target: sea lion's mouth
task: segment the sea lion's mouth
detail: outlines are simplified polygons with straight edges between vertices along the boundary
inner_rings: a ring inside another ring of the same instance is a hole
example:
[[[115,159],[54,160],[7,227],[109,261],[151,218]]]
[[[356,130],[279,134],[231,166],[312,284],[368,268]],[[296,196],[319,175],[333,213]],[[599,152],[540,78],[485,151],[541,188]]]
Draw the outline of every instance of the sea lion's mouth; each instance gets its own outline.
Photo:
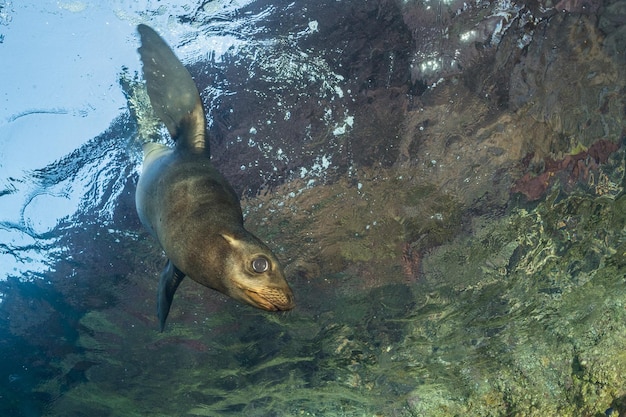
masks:
[[[262,296],[256,292],[248,290],[244,290],[246,294],[250,299],[255,306],[262,309],[270,311],[276,311],[277,307],[269,301]]]
[[[253,305],[257,307],[268,311],[289,310],[294,307],[294,303],[290,299],[290,298],[283,294],[281,294],[280,300],[271,300],[264,296],[256,292],[246,289],[243,290],[249,298]]]

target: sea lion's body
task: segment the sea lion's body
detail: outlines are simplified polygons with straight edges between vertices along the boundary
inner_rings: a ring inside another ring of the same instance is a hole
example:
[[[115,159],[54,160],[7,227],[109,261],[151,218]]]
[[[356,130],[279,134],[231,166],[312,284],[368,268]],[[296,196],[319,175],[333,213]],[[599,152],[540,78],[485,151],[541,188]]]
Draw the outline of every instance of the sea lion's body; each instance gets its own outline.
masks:
[[[193,279],[204,285],[223,292],[225,285],[211,272],[222,270],[228,243],[220,236],[221,234],[236,235],[242,233],[243,223],[242,214],[237,196],[219,172],[212,167],[205,156],[164,148],[151,151],[160,153],[154,160],[145,164],[136,192],[136,203],[140,219],[144,225],[159,242],[164,249],[170,262],[182,271],[197,271]]]
[[[150,27],[139,25],[142,44],[140,51],[149,97],[156,114],[165,124],[176,143],[174,148],[154,143],[144,145],[144,166],[137,186],[136,197],[137,212],[142,223],[160,243],[168,258],[168,263],[161,275],[158,299],[158,313],[162,331],[175,291],[185,275],[201,284],[259,308],[272,311],[292,309],[294,305],[292,293],[284,278],[281,266],[269,248],[244,228],[242,213],[237,195],[225,179],[211,164],[204,113],[199,95],[191,77],[166,44]]]

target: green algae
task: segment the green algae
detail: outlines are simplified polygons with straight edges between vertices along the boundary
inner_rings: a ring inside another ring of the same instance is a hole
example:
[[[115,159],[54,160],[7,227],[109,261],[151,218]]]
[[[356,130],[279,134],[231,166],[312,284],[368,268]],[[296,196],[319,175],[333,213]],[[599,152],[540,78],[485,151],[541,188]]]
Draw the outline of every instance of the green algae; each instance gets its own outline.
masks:
[[[460,239],[439,249],[425,261],[425,276],[430,278],[438,294],[453,294],[452,299],[437,303],[423,295],[423,306],[415,311],[415,320],[401,349],[403,357],[414,360],[412,348],[417,340],[434,346],[425,368],[430,371],[432,362],[447,363],[447,373],[457,374],[456,385],[444,384],[448,390],[431,390],[431,384],[441,385],[441,378],[426,373],[433,382],[417,388],[409,397],[414,413],[448,412],[452,415],[594,415],[605,411],[626,392],[622,371],[626,366],[626,356],[623,352],[626,334],[623,324],[626,319],[626,271],[623,266],[624,252],[617,249],[623,245],[626,222],[624,218],[624,199],[575,195],[558,200],[556,194],[530,211],[518,209],[498,221],[478,225],[475,236]],[[434,335],[427,332],[436,327]],[[425,402],[414,398],[429,398]]]

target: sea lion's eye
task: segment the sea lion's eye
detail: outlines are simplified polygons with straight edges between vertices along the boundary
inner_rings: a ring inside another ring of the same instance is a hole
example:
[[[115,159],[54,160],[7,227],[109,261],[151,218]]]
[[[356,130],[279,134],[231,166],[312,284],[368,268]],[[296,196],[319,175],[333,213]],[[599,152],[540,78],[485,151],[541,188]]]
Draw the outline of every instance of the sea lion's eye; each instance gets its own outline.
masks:
[[[252,269],[257,273],[261,273],[266,272],[269,268],[270,264],[268,259],[262,256],[259,256],[252,261]]]

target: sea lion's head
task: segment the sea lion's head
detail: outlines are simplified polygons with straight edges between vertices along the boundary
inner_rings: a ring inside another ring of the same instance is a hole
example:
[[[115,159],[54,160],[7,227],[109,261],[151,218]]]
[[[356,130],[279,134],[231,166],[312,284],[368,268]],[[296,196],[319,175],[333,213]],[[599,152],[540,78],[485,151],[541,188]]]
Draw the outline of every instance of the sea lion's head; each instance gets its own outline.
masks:
[[[270,249],[263,243],[250,233],[247,232],[238,236],[225,234],[221,235],[229,245],[230,249],[227,253],[225,261],[225,269],[222,283],[225,287],[224,292],[229,296],[258,308],[269,311],[280,311],[293,309],[295,305],[293,294],[285,278],[282,267]]]

